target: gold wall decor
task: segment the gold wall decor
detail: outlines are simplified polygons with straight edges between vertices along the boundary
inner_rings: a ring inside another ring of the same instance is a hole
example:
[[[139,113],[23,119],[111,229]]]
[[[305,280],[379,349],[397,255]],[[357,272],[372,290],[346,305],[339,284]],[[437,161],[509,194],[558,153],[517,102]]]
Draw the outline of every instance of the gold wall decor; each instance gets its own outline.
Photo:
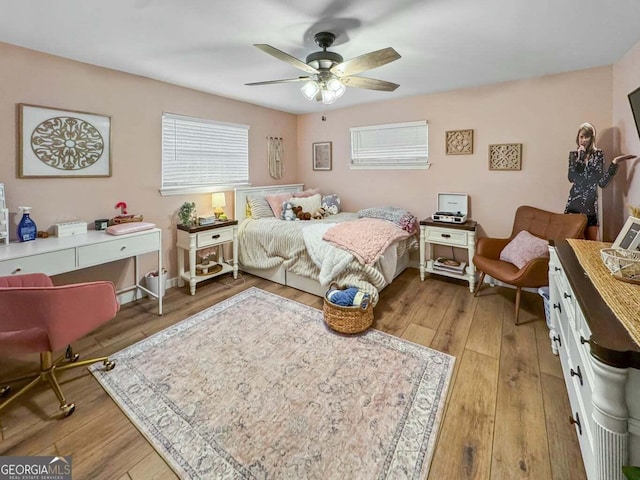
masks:
[[[522,154],[522,143],[516,143],[514,144],[497,144],[489,145],[489,170],[521,170]]]
[[[473,129],[466,130],[462,130],[446,131],[446,155],[454,155],[473,154]]]
[[[111,120],[110,116],[85,112],[73,111],[23,104],[19,104],[19,178],[68,177],[111,177],[111,153],[110,149],[111,129]]]

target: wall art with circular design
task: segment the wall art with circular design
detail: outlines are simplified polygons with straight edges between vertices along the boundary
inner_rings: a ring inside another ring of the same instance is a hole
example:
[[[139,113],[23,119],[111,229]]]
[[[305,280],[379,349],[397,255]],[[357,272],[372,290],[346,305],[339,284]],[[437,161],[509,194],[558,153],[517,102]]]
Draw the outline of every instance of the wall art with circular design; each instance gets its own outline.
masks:
[[[20,137],[19,178],[66,177],[111,177],[110,137],[111,133],[109,116],[77,111],[70,111],[24,104],[20,104]]]

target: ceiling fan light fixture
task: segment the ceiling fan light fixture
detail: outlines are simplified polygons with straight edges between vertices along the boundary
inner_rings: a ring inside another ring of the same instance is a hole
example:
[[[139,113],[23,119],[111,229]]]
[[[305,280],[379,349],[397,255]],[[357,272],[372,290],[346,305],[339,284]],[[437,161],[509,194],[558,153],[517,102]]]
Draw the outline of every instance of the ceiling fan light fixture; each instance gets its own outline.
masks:
[[[316,96],[320,89],[319,84],[315,81],[311,80],[303,85],[301,89],[302,94],[309,100],[315,100]]]
[[[323,88],[321,91],[322,99],[322,103],[325,104],[334,104],[338,97],[335,91],[327,89],[328,88]]]
[[[336,99],[341,97],[346,91],[346,86],[336,78],[331,78],[326,84],[326,89],[335,93]]]

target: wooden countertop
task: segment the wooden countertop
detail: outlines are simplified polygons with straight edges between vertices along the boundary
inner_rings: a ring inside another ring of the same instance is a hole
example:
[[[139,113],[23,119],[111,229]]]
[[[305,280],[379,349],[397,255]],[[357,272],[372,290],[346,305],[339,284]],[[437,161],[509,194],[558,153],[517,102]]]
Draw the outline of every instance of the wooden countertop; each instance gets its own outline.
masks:
[[[640,346],[632,338],[626,329],[606,304],[580,264],[570,244],[565,239],[553,242],[577,301],[591,330],[592,335],[589,341],[591,348],[591,354],[600,361],[611,366],[623,368],[630,367],[640,369]]]

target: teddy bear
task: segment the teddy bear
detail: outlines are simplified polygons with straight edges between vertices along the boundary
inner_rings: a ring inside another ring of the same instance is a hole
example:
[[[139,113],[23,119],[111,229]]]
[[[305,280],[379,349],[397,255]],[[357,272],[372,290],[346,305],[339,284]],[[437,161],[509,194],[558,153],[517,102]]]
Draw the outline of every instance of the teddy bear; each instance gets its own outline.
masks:
[[[286,201],[282,203],[282,213],[281,217],[283,220],[290,221],[297,220],[297,218],[296,214],[293,209],[293,205],[290,202]]]

